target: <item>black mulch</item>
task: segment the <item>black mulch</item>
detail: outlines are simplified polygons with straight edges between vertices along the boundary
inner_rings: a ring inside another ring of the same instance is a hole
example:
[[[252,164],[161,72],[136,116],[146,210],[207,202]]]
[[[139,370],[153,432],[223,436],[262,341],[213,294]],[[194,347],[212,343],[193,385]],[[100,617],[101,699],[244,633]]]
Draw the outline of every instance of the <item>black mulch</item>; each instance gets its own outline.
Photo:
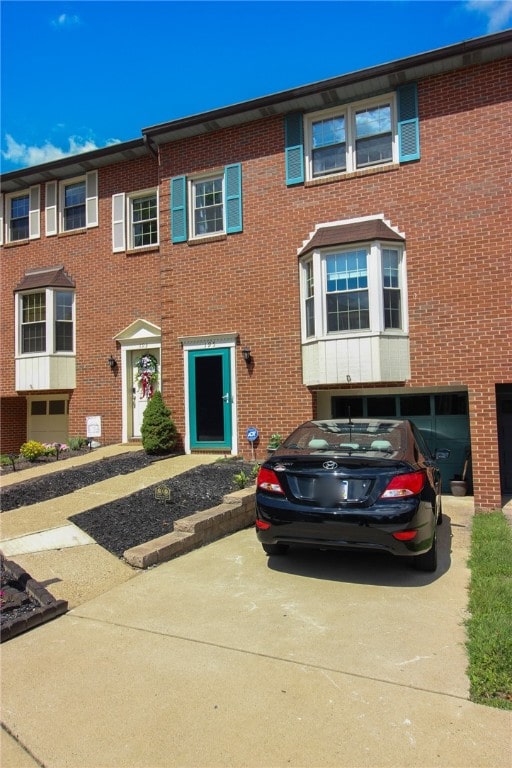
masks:
[[[88,534],[99,544],[116,556],[122,556],[125,550],[173,531],[174,521],[220,504],[224,495],[238,489],[233,477],[243,470],[249,476],[254,465],[237,459],[227,459],[222,461],[203,465],[117,500],[73,516],[68,519]],[[108,457],[84,466],[61,471],[7,487],[1,491],[1,502],[2,512],[58,497],[117,475],[127,474],[148,466],[156,459],[149,458],[142,450],[113,457]]]

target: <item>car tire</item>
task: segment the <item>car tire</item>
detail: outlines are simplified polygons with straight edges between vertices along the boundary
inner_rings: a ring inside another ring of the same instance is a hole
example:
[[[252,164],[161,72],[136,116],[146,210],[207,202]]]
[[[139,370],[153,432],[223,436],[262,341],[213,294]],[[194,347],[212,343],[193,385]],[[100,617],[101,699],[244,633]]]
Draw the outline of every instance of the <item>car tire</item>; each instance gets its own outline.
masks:
[[[443,522],[443,521],[442,500],[440,498],[439,507],[439,508],[437,520],[437,525],[441,525]]]
[[[263,549],[267,555],[284,555],[288,550],[288,546],[283,544],[262,544]]]
[[[418,570],[426,572],[435,572],[437,568],[437,536],[435,530],[431,549],[426,552],[412,558],[414,567]]]

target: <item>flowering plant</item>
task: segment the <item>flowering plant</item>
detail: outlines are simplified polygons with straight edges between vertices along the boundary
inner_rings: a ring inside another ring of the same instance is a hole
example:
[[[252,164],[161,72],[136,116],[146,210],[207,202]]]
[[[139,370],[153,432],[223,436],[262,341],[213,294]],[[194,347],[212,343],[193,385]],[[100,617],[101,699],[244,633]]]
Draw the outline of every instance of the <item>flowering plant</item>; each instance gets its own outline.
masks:
[[[145,397],[151,398],[154,392],[154,389],[158,381],[158,364],[156,358],[150,354],[146,354],[138,359],[136,363],[137,367],[136,382],[141,393],[140,395],[141,399]]]

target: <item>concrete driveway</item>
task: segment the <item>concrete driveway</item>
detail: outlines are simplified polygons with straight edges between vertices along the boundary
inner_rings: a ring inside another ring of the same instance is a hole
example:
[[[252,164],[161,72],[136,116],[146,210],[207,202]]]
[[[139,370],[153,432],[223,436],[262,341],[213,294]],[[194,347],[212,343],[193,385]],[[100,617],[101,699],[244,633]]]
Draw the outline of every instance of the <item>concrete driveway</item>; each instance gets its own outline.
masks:
[[[146,572],[77,607],[63,617],[7,642],[2,648],[3,768],[163,768],[168,766],[207,767],[380,767],[510,768],[512,761],[512,713],[469,703],[464,628],[469,573],[466,567],[472,509],[470,499],[445,499],[445,522],[440,531],[441,566],[434,578],[386,557],[306,551],[267,559],[249,528]]]

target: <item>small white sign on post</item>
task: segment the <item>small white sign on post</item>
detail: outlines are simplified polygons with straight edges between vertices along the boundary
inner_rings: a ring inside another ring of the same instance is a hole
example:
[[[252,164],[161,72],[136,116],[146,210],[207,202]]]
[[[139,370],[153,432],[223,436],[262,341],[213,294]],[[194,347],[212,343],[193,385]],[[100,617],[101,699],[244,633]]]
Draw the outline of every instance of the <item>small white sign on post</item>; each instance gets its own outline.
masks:
[[[86,434],[87,438],[96,438],[101,436],[101,416],[90,416],[86,418]]]

